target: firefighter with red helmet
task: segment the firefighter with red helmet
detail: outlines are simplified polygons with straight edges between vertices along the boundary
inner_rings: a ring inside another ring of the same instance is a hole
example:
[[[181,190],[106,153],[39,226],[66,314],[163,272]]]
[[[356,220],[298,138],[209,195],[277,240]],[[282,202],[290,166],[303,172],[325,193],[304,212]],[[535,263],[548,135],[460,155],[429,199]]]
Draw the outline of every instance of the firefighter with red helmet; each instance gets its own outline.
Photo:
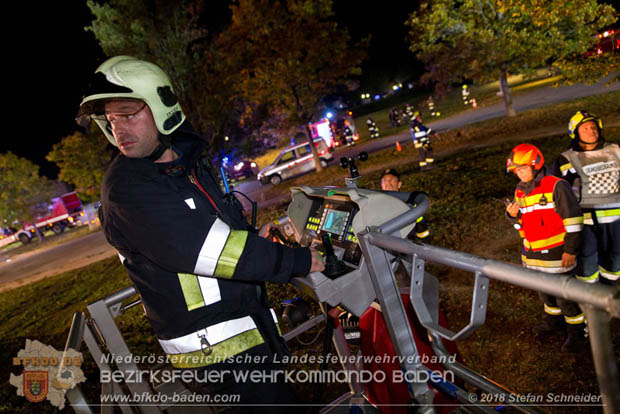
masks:
[[[520,144],[512,150],[507,160],[507,171],[516,173],[520,180],[514,195],[514,201],[506,203],[506,215],[523,238],[522,253],[522,263],[524,267],[548,273],[562,275],[571,274],[576,266],[576,258],[580,248],[583,219],[579,205],[568,183],[561,179],[547,174],[542,153],[536,146],[529,144]],[[572,302],[543,293],[538,293],[544,304],[545,318],[543,323],[534,327],[532,332],[539,334],[562,330],[565,324],[568,335],[562,347],[562,351],[576,351],[582,349],[585,344],[584,331],[584,316],[577,304]]]
[[[563,178],[571,184],[584,214],[583,245],[578,261],[577,278],[588,283],[617,284],[620,276],[620,148],[617,144],[605,142],[602,132],[602,120],[593,114],[581,109],[571,118],[568,126],[571,143],[569,149],[563,152],[553,165],[553,172],[555,176]]]

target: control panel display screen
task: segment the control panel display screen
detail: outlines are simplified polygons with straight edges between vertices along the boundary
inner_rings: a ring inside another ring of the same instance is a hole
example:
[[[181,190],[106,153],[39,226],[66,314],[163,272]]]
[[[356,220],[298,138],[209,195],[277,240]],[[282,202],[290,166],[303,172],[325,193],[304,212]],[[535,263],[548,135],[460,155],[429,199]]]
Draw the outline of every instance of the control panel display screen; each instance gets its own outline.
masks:
[[[330,209],[326,208],[325,210],[323,223],[322,230],[330,233],[339,235],[343,234],[347,223],[349,212]]]

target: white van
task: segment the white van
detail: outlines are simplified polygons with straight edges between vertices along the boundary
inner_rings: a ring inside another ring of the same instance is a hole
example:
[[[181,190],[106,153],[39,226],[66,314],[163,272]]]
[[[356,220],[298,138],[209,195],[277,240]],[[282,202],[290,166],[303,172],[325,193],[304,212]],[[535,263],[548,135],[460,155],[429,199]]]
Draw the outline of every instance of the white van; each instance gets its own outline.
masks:
[[[262,184],[270,183],[277,186],[281,181],[315,170],[315,162],[308,142],[304,142],[298,144],[290,145],[281,152],[271,165],[264,168],[258,173],[257,178]],[[322,137],[314,140],[322,167],[326,167],[328,161],[332,159],[332,155],[328,147]]]

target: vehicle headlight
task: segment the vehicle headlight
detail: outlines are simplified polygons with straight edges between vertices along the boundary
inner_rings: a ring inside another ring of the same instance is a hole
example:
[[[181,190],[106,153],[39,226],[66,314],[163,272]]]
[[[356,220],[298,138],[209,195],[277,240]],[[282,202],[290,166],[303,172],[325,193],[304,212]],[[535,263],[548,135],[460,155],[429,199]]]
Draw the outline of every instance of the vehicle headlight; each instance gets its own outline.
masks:
[[[244,163],[242,162],[240,162],[234,166],[234,170],[237,171],[241,170],[241,169],[244,165]]]
[[[256,168],[257,166],[258,165],[254,162],[251,162],[251,166],[252,168]]]

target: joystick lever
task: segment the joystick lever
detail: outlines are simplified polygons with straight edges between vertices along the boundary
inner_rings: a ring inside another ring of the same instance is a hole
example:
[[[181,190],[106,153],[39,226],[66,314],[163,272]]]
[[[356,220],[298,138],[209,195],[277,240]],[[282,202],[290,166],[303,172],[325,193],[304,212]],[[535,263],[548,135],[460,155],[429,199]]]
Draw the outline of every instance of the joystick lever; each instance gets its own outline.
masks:
[[[325,268],[323,274],[330,279],[334,279],[346,273],[350,270],[348,266],[337,258],[334,251],[330,236],[326,233],[321,234],[321,238],[324,250],[326,262],[325,263]]]

